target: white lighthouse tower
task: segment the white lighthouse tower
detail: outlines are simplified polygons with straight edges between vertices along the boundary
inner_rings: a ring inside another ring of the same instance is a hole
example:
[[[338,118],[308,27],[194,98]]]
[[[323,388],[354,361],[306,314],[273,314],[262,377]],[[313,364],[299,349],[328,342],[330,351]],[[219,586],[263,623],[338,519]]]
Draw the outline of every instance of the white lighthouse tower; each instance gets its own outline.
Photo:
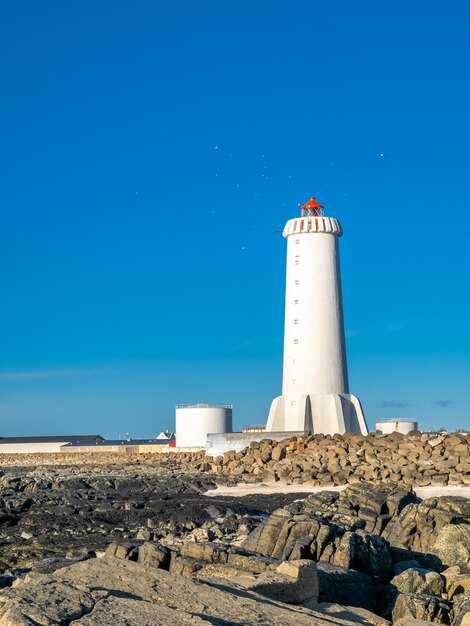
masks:
[[[308,431],[327,434],[350,432],[367,434],[368,430],[359,399],[349,393],[342,301],[338,238],[343,234],[340,224],[336,219],[324,216],[324,208],[312,197],[301,209],[301,217],[288,220],[282,233],[287,241],[286,291],[283,379],[282,395],[273,400],[266,427],[266,431]]]

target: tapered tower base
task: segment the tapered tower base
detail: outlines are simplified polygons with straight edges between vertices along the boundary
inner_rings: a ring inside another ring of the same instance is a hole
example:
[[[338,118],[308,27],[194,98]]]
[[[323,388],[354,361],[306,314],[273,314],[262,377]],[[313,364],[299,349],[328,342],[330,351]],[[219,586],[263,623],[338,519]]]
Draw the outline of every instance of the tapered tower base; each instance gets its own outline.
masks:
[[[367,435],[368,431],[362,408],[359,399],[355,396],[347,394],[306,394],[298,396],[279,396],[273,400],[269,414],[266,431],[309,431],[313,434],[317,433],[330,434],[350,432],[360,434]]]

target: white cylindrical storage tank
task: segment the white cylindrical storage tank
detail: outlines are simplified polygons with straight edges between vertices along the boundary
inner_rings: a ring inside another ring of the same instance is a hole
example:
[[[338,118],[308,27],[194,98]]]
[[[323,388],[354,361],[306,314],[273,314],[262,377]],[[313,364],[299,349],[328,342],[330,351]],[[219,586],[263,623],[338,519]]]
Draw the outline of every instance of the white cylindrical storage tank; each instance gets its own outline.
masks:
[[[376,431],[380,431],[382,434],[389,434],[394,432],[398,432],[403,434],[407,434],[411,431],[418,430],[418,421],[414,419],[391,418],[389,419],[380,419],[376,420]]]
[[[206,403],[200,403],[191,405],[176,405],[176,448],[206,448],[207,433],[216,434],[232,432],[232,405],[214,405]]]

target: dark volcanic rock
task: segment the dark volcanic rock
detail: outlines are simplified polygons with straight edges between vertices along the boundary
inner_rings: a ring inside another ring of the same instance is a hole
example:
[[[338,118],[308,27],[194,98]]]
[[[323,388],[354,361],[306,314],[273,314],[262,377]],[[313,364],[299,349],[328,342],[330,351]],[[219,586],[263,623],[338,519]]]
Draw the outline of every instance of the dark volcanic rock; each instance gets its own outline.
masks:
[[[201,493],[215,486],[211,476],[198,473],[181,471],[179,463],[143,464],[133,462],[113,465],[25,468],[8,468],[0,480],[0,567],[28,568],[34,561],[59,555],[82,556],[106,550],[111,542],[120,544],[138,541],[157,541],[166,537],[184,537],[196,528],[205,527],[213,534],[215,529],[220,537],[235,537],[239,531],[248,533],[258,522],[260,516],[266,516],[277,507],[287,505],[296,498],[297,494],[273,496],[248,496],[244,498],[204,497]]]

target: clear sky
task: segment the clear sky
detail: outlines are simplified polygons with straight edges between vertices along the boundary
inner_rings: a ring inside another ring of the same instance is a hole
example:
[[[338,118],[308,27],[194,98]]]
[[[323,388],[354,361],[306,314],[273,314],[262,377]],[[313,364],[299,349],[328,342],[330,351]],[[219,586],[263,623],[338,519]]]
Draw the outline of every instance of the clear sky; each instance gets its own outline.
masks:
[[[313,0],[89,1],[25,1],[0,3],[0,207],[0,435],[99,433],[106,436],[153,436],[161,429],[174,427],[174,404],[203,401],[234,404],[235,426],[265,422],[271,400],[281,389],[285,256],[286,243],[278,232],[313,193],[342,224],[341,257],[351,390],[361,398],[370,426],[379,417],[416,417],[422,426],[470,427],[469,390],[469,139],[470,86],[468,81],[470,4],[465,0],[365,1]]]

